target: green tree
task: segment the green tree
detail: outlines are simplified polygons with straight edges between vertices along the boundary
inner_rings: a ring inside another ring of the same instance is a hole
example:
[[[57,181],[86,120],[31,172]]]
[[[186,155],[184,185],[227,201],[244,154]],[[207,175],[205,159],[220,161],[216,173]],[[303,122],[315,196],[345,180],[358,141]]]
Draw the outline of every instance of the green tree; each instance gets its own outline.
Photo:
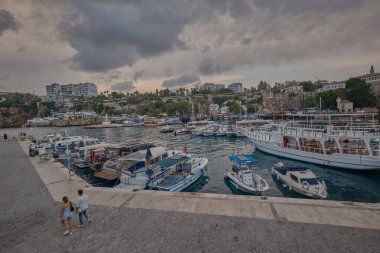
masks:
[[[315,91],[315,85],[310,81],[303,81],[305,82],[301,82],[299,85],[303,86],[304,93],[305,92],[311,92]]]
[[[247,107],[247,113],[255,113],[257,109],[255,105],[253,104],[249,104]]]
[[[235,101],[230,101],[226,103],[228,104],[227,105],[228,107],[230,112],[235,113],[240,113],[242,110],[239,104],[240,103],[238,103]]]
[[[353,102],[355,108],[356,107],[369,107],[376,106],[376,99],[373,93],[369,84],[368,84],[364,81],[358,78],[350,78],[350,79],[346,81],[346,89],[348,90],[347,95],[347,99],[352,102]]]
[[[212,100],[213,100],[213,103],[218,104],[220,106],[229,99],[227,98],[229,97],[221,96],[214,96]]]

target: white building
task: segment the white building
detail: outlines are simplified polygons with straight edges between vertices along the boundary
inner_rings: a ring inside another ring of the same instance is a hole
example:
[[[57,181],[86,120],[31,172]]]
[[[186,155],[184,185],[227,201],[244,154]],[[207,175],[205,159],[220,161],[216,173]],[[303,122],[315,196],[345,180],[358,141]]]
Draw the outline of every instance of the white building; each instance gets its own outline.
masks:
[[[296,85],[300,83],[300,81],[293,80],[291,81],[285,81],[285,86],[292,85]]]
[[[337,104],[337,108],[339,112],[348,113],[352,113],[353,111],[353,103],[347,100],[343,100],[339,97],[338,96],[336,100]]]
[[[223,106],[222,108],[221,106],[220,113],[224,115],[229,114],[229,107],[227,106]]]
[[[243,89],[242,86],[242,84],[240,83],[233,83],[229,85],[228,84],[228,88],[232,90],[233,92],[237,93],[241,93]]]
[[[211,115],[215,115],[219,113],[219,105],[217,104],[211,104],[209,108],[209,112]]]
[[[226,88],[225,87],[225,86],[226,85],[222,84],[207,83],[203,84],[200,88],[200,90],[204,90],[215,91],[222,89]]]
[[[369,84],[375,83],[379,82],[380,84],[380,73],[375,73],[374,70],[373,66],[371,66],[370,71],[370,73],[365,75],[359,76],[357,77]]]
[[[329,90],[344,89],[346,88],[346,86],[345,82],[330,82],[332,83],[324,84],[323,87],[318,89],[317,91],[318,93],[320,92],[324,92]]]
[[[223,84],[215,84],[215,88],[216,90],[225,89],[225,85]]]
[[[54,84],[46,85],[46,96],[49,97],[54,98],[59,96],[61,91],[61,86],[58,84],[56,83],[52,83]]]
[[[55,98],[57,99],[61,97],[77,97],[82,96],[86,97],[97,96],[97,87],[95,84],[91,83],[82,83],[74,84],[60,85],[56,83],[49,85],[46,86],[46,93],[47,97]]]
[[[290,86],[285,88],[286,93],[287,92],[292,91],[303,92],[303,86],[301,85],[296,85],[294,86]]]

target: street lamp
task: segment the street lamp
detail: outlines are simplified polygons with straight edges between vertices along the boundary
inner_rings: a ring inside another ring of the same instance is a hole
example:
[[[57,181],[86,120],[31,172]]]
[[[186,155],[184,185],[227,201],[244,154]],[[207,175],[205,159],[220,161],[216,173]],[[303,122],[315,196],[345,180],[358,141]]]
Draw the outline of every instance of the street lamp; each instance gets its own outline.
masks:
[[[68,165],[69,177],[69,181],[71,181],[71,166],[70,162],[71,152],[69,148],[66,148],[65,153],[66,158],[67,156]]]

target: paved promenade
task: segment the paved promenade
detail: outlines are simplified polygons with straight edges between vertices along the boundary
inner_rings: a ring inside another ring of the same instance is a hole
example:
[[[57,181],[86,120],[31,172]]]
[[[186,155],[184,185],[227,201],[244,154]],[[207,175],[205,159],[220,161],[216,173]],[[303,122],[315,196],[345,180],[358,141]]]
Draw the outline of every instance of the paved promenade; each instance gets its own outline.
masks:
[[[144,251],[148,252],[377,252],[380,247],[380,205],[278,198],[262,199],[258,197],[191,193],[169,193],[144,191],[138,192],[130,192],[122,190],[97,188],[90,186],[78,177],[74,176],[72,181],[68,181],[68,171],[56,162],[40,161],[37,157],[29,159],[17,141],[0,142],[1,171],[0,184],[0,252],[140,252]],[[81,229],[76,227],[72,235],[65,237],[59,223],[58,211],[59,201],[64,194],[74,198],[78,188],[84,188],[91,200],[90,211],[94,222],[89,226]]]

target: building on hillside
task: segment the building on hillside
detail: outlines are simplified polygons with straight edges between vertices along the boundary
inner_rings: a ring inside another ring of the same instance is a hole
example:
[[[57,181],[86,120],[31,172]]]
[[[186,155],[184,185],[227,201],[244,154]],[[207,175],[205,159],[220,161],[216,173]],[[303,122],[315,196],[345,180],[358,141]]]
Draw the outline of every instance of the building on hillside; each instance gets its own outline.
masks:
[[[225,85],[223,84],[206,83],[205,83],[200,87],[200,90],[204,90],[215,91],[222,89],[226,88],[225,87]]]
[[[296,85],[297,85],[302,82],[294,80],[293,80],[291,81],[285,81],[285,86]]]
[[[87,97],[97,96],[97,86],[93,83],[80,83],[74,84],[60,85],[56,83],[52,83],[54,84],[47,85],[46,88],[46,96],[50,98],[59,99],[59,98],[78,97],[82,96]]]
[[[285,88],[285,92],[289,92],[294,91],[299,92],[303,92],[303,86],[301,85],[292,85],[294,86],[290,86]]]
[[[228,84],[228,88],[232,90],[235,93],[241,93],[243,91],[242,84],[243,83],[233,83],[229,85]]]
[[[366,83],[371,85],[371,88],[376,98],[377,104],[379,107],[380,105],[380,73],[376,73],[373,66],[371,66],[370,69],[370,73],[368,74],[362,75],[357,77],[366,82]]]
[[[229,114],[229,107],[227,106],[222,106],[220,109],[220,113],[224,115]]]
[[[327,91],[332,90],[341,89],[345,89],[346,87],[346,85],[344,81],[340,81],[342,82],[333,82],[326,84],[323,85],[323,87],[318,89],[317,91],[318,93]]]
[[[219,105],[217,104],[211,104],[209,108],[209,111],[210,115],[217,115],[219,112]]]
[[[59,84],[55,83],[48,85],[46,85],[46,96],[49,97],[54,98],[59,97],[61,90],[61,86]]]
[[[380,83],[380,73],[375,73],[373,66],[371,66],[370,71],[370,73],[368,74],[362,75],[357,77],[369,84],[374,83]]]
[[[225,89],[225,85],[223,84],[215,84],[215,89],[218,90]]]
[[[337,108],[339,112],[344,113],[352,113],[353,111],[353,103],[347,100],[343,100],[339,97],[338,96],[336,100],[337,104]]]

